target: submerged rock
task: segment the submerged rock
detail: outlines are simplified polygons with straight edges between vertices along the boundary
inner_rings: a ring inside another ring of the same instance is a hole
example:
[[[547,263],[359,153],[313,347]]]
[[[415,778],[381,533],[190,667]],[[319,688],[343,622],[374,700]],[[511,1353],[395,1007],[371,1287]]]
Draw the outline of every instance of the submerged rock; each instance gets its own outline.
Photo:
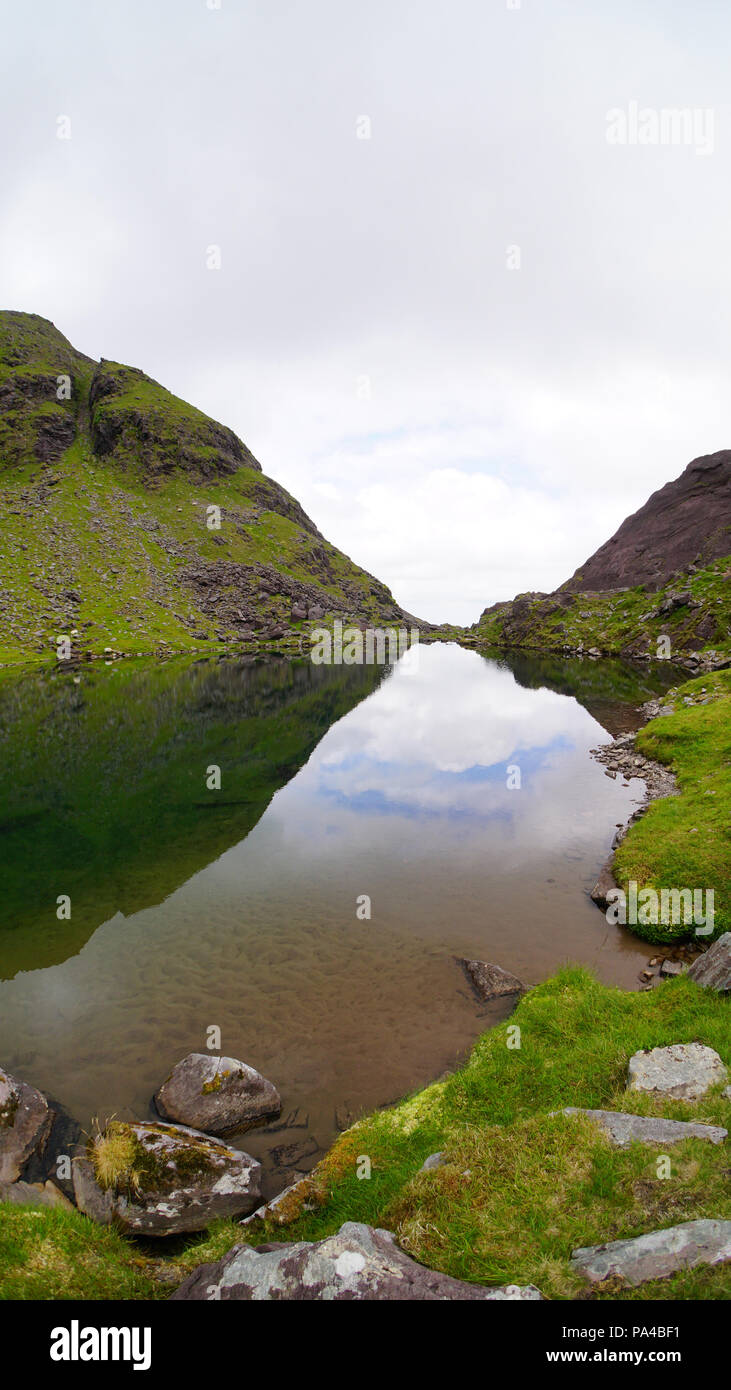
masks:
[[[278,1115],[281,1110],[281,1099],[274,1085],[254,1069],[237,1059],[202,1053],[191,1053],[176,1065],[170,1075],[156,1093],[154,1099],[158,1111],[164,1119],[179,1122],[210,1134],[220,1135],[243,1130],[270,1116]]]
[[[674,1144],[688,1138],[698,1138],[707,1140],[715,1144],[722,1144],[727,1137],[727,1130],[719,1126],[672,1120],[659,1117],[647,1117],[621,1112],[565,1107],[562,1114],[583,1116],[594,1123],[606,1133],[614,1147],[625,1148],[633,1142],[664,1145]]]
[[[50,1132],[53,1118],[46,1099],[38,1090],[0,1068],[0,1182],[13,1183],[20,1177],[24,1168],[34,1154],[43,1148]]]
[[[526,987],[516,976],[496,965],[476,960],[461,958],[458,960],[479,998],[484,1002],[495,998],[524,992]]]
[[[579,1248],[572,1253],[570,1265],[592,1285],[613,1277],[633,1286],[654,1279],[667,1277],[680,1270],[703,1264],[715,1265],[731,1260],[731,1220],[699,1219],[630,1239],[616,1241],[601,1245]]]
[[[719,1056],[713,1049],[697,1043],[688,1043],[660,1047],[635,1053],[629,1063],[628,1085],[630,1089],[658,1093],[677,1099],[694,1100],[702,1096],[713,1086],[727,1079],[727,1071]]]
[[[235,1217],[251,1211],[260,1200],[261,1165],[249,1155],[188,1127],[146,1122],[116,1123],[73,1161],[73,1183],[77,1207],[102,1225],[113,1223],[125,1231],[139,1235],[164,1236],[201,1230],[220,1217]]]
[[[727,932],[718,938],[693,964],[687,975],[700,985],[714,989],[720,992],[731,992],[731,932]]]
[[[176,1300],[307,1301],[435,1301],[541,1300],[542,1296],[536,1287],[511,1285],[494,1288],[465,1283],[416,1263],[396,1245],[392,1233],[359,1223],[346,1222],[336,1234],[316,1243],[304,1242],[258,1247],[236,1246],[219,1262],[200,1266],[171,1297]]]

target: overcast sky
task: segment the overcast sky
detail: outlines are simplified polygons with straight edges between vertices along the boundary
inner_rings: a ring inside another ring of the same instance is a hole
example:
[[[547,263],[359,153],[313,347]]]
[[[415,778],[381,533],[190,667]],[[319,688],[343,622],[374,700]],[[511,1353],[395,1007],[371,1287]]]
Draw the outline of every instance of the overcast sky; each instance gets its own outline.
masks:
[[[5,2],[2,19],[0,305],[50,317],[81,351],[134,364],[240,433],[269,473],[294,492],[328,538],[384,581],[407,609],[431,620],[475,621],[484,605],[522,590],[555,588],[656,488],[698,455],[730,446],[730,173],[729,0],[558,0],[400,0],[196,0],[42,0],[21,5]],[[660,126],[661,112],[696,111],[695,123]],[[630,103],[646,113],[641,144]]]

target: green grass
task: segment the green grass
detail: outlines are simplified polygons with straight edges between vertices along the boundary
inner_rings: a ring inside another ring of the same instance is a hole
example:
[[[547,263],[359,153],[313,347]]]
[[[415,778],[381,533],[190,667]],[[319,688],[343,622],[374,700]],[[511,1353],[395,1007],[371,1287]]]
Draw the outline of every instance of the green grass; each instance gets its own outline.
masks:
[[[640,820],[633,825],[615,853],[615,880],[625,888],[632,879],[642,887],[714,889],[715,936],[731,929],[731,671],[727,670],[701,676],[668,693],[663,705],[676,712],[655,718],[638,733],[636,740],[640,753],[674,768],[681,795],[654,802]],[[636,934],[658,943],[692,938],[693,926],[638,924],[631,928]]]
[[[683,978],[647,994],[628,993],[602,986],[582,969],[568,968],[526,995],[509,1021],[483,1036],[461,1071],[389,1111],[367,1117],[339,1139],[321,1169],[326,1195],[323,1207],[289,1227],[286,1238],[320,1238],[351,1218],[394,1229],[400,1243],[418,1260],[459,1278],[486,1283],[535,1282],[549,1298],[575,1297],[583,1286],[570,1270],[569,1255],[577,1246],[637,1235],[645,1231],[704,1216],[731,1217],[731,1203],[725,1150],[691,1139],[671,1149],[672,1177],[657,1177],[655,1149],[643,1145],[617,1151],[586,1121],[548,1114],[559,1107],[611,1108],[730,1124],[731,1104],[717,1092],[692,1105],[624,1093],[628,1057],[641,1048],[692,1040],[704,1041],[731,1062],[731,1003]],[[654,1297],[729,1297],[731,1271],[721,1269],[659,1282]],[[446,1166],[420,1175],[423,1158],[439,1149],[449,1157]],[[358,1159],[366,1154],[372,1162],[371,1179],[357,1178]],[[509,1027],[520,1027],[521,1049],[508,1048]],[[619,1291],[619,1297],[650,1297],[646,1289]]]
[[[616,1109],[730,1125],[731,1105],[718,1088],[693,1104],[624,1091],[628,1060],[637,1049],[696,1040],[712,1047],[731,1065],[731,1001],[682,978],[666,982],[652,993],[638,994],[605,987],[582,968],[568,967],[524,996],[510,1020],[481,1037],[465,1065],[456,1074],[389,1109],[367,1116],[339,1138],[313,1178],[321,1202],[315,1211],[297,1216],[285,1231],[273,1222],[246,1228],[220,1221],[209,1232],[186,1241],[138,1244],[101,1230],[79,1214],[3,1207],[0,1223],[0,1298],[163,1298],[197,1265],[221,1257],[235,1242],[324,1238],[349,1219],[393,1229],[401,1245],[419,1261],[459,1278],[480,1283],[533,1282],[551,1299],[569,1299],[584,1294],[584,1284],[570,1269],[571,1250],[703,1217],[731,1219],[727,1150],[692,1138],[669,1148],[671,1176],[658,1177],[656,1148],[637,1145],[618,1151],[587,1121],[548,1113],[566,1106]],[[612,1285],[593,1291],[592,1298],[727,1299],[731,1294],[729,1266],[689,1271],[633,1289]],[[447,1154],[444,1167],[420,1174],[424,1159],[437,1149]],[[520,1028],[520,1049],[508,1047],[509,1029]],[[371,1161],[371,1178],[359,1178],[364,1156]]]

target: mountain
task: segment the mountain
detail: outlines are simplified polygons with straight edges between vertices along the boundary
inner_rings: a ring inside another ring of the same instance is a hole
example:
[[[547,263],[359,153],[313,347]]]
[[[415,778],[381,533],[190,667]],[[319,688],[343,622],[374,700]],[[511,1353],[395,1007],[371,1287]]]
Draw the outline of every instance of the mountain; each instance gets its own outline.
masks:
[[[75,653],[199,648],[211,643],[262,640],[294,645],[311,622],[332,619],[382,625],[417,622],[399,607],[388,589],[329,543],[286,489],[264,474],[259,462],[232,431],[176,397],[136,368],[103,359],[98,363],[76,350],[50,321],[32,314],[4,310],[0,315],[0,509],[4,522],[0,546],[0,590],[4,619],[0,642],[0,661],[55,652],[58,635],[71,635]]]
[[[643,584],[658,591],[674,572],[694,564],[700,567],[731,553],[731,449],[693,459],[679,477],[655,492],[641,508],[623,522],[615,534],[596,551],[561,588],[563,592],[603,591]]]
[[[472,642],[500,647],[592,655],[617,654],[631,658],[673,657],[688,665],[718,666],[731,659],[731,449],[694,459],[679,477],[656,492],[554,594],[531,592],[486,608],[470,632]]]

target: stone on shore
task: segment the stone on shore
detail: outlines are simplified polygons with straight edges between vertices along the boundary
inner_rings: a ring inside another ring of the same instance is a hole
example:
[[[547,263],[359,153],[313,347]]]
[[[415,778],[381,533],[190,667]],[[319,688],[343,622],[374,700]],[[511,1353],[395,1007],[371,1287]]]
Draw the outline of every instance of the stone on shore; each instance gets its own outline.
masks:
[[[260,1164],[249,1155],[194,1129],[155,1122],[114,1123],[103,1137],[73,1159],[73,1184],[77,1207],[102,1225],[114,1224],[124,1231],[138,1235],[161,1237],[205,1229],[215,1218],[245,1215],[261,1201]],[[104,1141],[110,1137],[123,1149],[108,1187],[100,1182],[100,1159]]]
[[[281,1110],[281,1099],[274,1085],[254,1069],[237,1059],[201,1053],[192,1053],[176,1064],[170,1075],[156,1093],[154,1099],[157,1110],[164,1119],[185,1124],[197,1130],[216,1135],[228,1134],[244,1130],[268,1117],[278,1115]]]
[[[468,1301],[539,1300],[543,1297],[535,1286],[508,1285],[495,1288],[466,1283],[419,1265],[398,1247],[391,1232],[348,1221],[337,1234],[317,1242],[234,1247],[220,1262],[199,1266],[172,1296],[174,1300],[187,1301],[228,1300],[255,1301]]]
[[[604,911],[612,902],[616,901],[617,886],[613,873],[613,856],[611,856],[601,868],[598,879],[590,893],[591,899]]]
[[[697,1043],[685,1043],[636,1052],[629,1061],[628,1085],[630,1089],[666,1095],[676,1099],[693,1100],[700,1098],[713,1086],[727,1080],[727,1071],[720,1058],[713,1049]]]
[[[574,1250],[571,1257],[571,1267],[593,1285],[609,1278],[618,1278],[633,1287],[649,1280],[667,1277],[680,1270],[704,1264],[717,1265],[731,1260],[731,1220],[699,1219],[637,1237]]]
[[[53,1117],[45,1098],[38,1090],[0,1068],[0,1182],[13,1183],[18,1179],[29,1160],[45,1145],[51,1129]]]
[[[625,1148],[634,1142],[665,1146],[680,1142],[688,1138],[704,1139],[718,1145],[724,1142],[728,1136],[727,1129],[717,1126],[653,1117],[645,1117],[622,1112],[565,1107],[561,1113],[568,1115],[578,1115],[586,1117],[606,1133],[614,1147]]]
[[[731,992],[731,932],[727,932],[720,937],[701,955],[695,960],[688,972],[688,976],[698,984],[722,992]]]
[[[496,965],[476,960],[469,960],[465,958],[459,958],[459,962],[479,998],[484,1002],[496,998],[525,992],[526,987],[516,976]]]

